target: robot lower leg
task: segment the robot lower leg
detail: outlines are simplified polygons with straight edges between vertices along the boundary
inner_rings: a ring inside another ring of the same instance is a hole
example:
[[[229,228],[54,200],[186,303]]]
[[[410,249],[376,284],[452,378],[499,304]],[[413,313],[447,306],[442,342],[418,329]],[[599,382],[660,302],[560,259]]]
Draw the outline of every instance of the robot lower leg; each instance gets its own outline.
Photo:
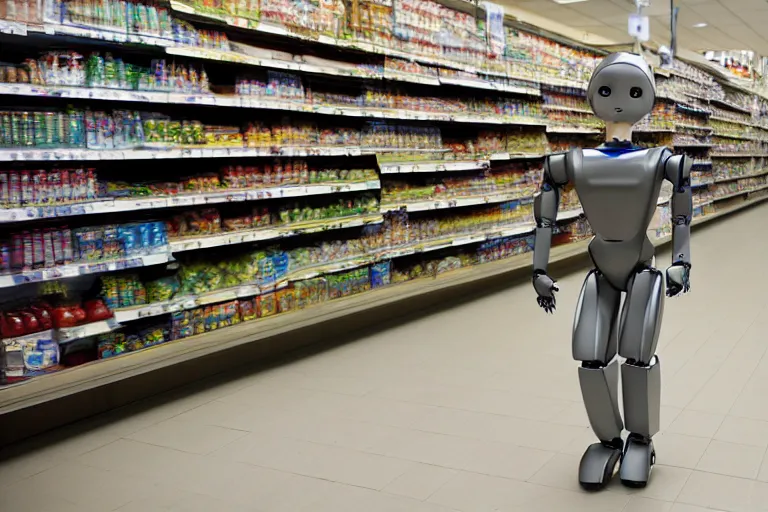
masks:
[[[614,360],[617,350],[617,338],[616,327],[621,293],[611,286],[599,271],[593,270],[585,279],[577,307],[573,336],[573,359],[583,362],[579,372],[580,385],[588,417],[593,430],[600,442],[590,446],[582,457],[579,470],[579,481],[586,490],[598,490],[605,486],[613,476],[623,452],[623,443],[621,437],[623,426],[618,404],[619,363]]]
[[[655,453],[652,438],[659,430],[660,414],[660,366],[658,358],[655,354],[662,318],[664,294],[662,273],[655,269],[647,268],[636,273],[629,286],[619,330],[619,354],[627,360],[621,367],[625,423],[629,432],[620,469],[620,477],[623,484],[633,487],[644,487],[648,481],[651,469],[655,462]]]

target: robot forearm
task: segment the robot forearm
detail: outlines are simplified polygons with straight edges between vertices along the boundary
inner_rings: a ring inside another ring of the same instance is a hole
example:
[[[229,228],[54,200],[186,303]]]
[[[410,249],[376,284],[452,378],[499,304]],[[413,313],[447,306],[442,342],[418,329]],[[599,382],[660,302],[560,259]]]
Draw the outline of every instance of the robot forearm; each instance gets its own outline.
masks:
[[[692,194],[690,184],[690,173],[691,163],[689,159],[682,155],[676,155],[669,158],[666,163],[666,171],[667,179],[674,185],[674,191],[671,200],[671,212],[673,227],[673,263],[678,262],[690,264],[690,227],[692,216]]]
[[[547,270],[551,246],[552,229],[556,221],[560,197],[559,187],[567,182],[567,163],[566,154],[559,154],[546,157],[544,164],[543,180],[540,190],[534,197],[534,216],[536,224],[533,267],[535,272],[539,273]]]
[[[557,215],[560,194],[557,188],[546,181],[542,185],[541,190],[534,197],[534,215],[536,223],[533,267],[535,271],[542,271],[546,273],[549,259],[552,235],[552,230],[555,224]]]
[[[673,230],[672,234],[673,242],[673,263],[680,262],[691,264],[690,255],[690,217],[678,217],[673,214]]]

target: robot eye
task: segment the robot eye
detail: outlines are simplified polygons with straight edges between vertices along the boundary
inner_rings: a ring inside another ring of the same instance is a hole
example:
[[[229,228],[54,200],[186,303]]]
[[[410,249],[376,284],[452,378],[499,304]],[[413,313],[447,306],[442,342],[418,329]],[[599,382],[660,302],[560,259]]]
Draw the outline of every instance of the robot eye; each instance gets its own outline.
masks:
[[[643,93],[642,89],[638,87],[632,87],[630,90],[630,95],[631,97],[636,99],[642,97]]]
[[[611,91],[610,87],[606,86],[603,86],[599,88],[598,92],[601,96],[606,97],[610,96],[612,91]]]

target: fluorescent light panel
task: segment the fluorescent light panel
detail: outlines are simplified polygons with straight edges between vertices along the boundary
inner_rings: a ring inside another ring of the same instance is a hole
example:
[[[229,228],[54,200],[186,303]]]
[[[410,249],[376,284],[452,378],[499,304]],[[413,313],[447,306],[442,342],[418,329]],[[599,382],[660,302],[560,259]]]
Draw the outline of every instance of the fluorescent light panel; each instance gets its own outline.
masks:
[[[704,22],[700,23],[697,23],[693,25],[693,28],[703,28],[708,26],[708,24]]]
[[[588,1],[586,0],[553,0],[555,3],[563,5],[566,4],[578,3]]]

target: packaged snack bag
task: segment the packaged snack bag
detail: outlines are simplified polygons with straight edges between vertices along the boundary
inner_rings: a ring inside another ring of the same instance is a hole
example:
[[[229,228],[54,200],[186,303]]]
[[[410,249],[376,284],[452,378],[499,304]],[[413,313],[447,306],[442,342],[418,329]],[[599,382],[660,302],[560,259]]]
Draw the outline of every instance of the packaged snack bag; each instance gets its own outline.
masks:
[[[259,315],[262,318],[274,315],[278,312],[277,302],[275,293],[269,293],[260,296],[258,301]]]

